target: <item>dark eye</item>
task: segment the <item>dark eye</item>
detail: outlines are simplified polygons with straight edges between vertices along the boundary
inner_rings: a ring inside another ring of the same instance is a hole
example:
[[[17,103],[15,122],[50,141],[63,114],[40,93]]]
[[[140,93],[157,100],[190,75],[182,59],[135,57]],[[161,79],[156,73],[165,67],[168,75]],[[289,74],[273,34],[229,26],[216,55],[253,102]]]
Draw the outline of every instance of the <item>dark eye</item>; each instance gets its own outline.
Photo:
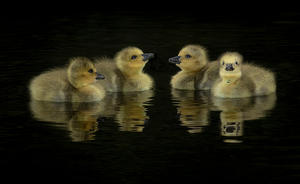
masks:
[[[135,55],[133,55],[131,59],[136,59],[137,56]]]
[[[184,56],[187,58],[191,58],[192,56],[188,54]]]
[[[222,65],[224,65],[225,64],[223,60]]]
[[[238,62],[235,62],[236,65],[238,65]]]
[[[87,72],[92,73],[93,73],[93,69],[91,69]]]

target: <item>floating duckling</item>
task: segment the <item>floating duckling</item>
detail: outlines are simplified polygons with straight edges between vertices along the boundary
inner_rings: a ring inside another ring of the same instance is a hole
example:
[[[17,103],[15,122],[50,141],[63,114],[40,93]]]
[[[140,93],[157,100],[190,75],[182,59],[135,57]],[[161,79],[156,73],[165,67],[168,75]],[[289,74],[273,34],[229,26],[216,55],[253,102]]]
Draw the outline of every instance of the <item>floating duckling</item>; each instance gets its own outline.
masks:
[[[103,99],[105,95],[105,90],[98,82],[94,82],[95,80],[104,79],[105,77],[99,74],[96,69],[94,65],[88,58],[82,57],[76,57],[71,59],[68,68],[59,68],[50,70],[45,72],[40,75],[33,78],[30,83],[29,87],[30,93],[33,99],[45,101],[64,102],[84,102],[99,101]]]
[[[153,86],[153,79],[147,74],[143,73],[143,68],[150,58],[154,57],[154,54],[150,53],[143,53],[143,51],[136,47],[126,47],[120,51],[115,55],[114,59],[104,58],[100,58],[96,59],[95,65],[97,69],[101,69],[101,73],[107,78],[101,82],[105,87],[106,90],[112,92],[128,92],[150,90]]]
[[[170,82],[173,88],[187,90],[208,90],[212,88],[213,83],[218,77],[218,73],[219,65],[218,61],[209,62],[208,55],[206,50],[203,46],[197,45],[185,45],[181,50],[177,56],[168,59],[170,63],[177,64],[175,65],[182,69],[177,74],[173,76]]]
[[[228,98],[239,98],[255,96],[260,96],[269,94],[276,91],[276,85],[274,73],[266,69],[256,66],[252,64],[243,64],[243,56],[236,52],[226,52],[221,55],[219,59],[220,67],[219,72],[220,78],[217,80],[215,82],[212,89],[212,94],[217,97]]]

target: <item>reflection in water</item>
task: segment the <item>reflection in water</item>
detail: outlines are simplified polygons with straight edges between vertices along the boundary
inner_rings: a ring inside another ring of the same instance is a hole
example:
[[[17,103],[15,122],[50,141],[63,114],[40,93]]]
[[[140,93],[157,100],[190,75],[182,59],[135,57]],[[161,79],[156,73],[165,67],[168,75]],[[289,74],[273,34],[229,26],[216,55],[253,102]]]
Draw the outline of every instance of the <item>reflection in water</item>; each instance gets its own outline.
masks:
[[[221,125],[221,135],[228,137],[237,137],[243,135],[243,125],[245,120],[252,120],[262,118],[267,116],[267,111],[272,109],[275,105],[276,99],[276,94],[274,93],[266,96],[246,98],[238,98],[234,99],[213,97],[206,91],[189,91],[172,89],[173,100],[180,102],[173,104],[178,106],[177,111],[178,116],[182,126],[187,126],[190,133],[198,133],[202,131],[204,126],[209,125],[209,111],[221,111],[220,115]],[[239,142],[238,140],[230,139],[226,139],[225,142]]]
[[[181,126],[187,126],[188,128],[188,132],[193,133],[197,133],[202,132],[203,127],[208,125],[209,124],[208,117],[209,115],[208,100],[205,94],[207,92],[205,91],[180,90],[172,89],[172,93],[174,101],[180,101],[175,105],[178,106],[177,110],[177,114],[179,119],[181,122]]]
[[[213,97],[211,98],[212,104],[211,109],[221,111],[220,115],[221,123],[221,135],[228,137],[235,137],[242,136],[244,131],[243,130],[243,125],[245,120],[252,120],[262,118],[267,116],[267,111],[272,109],[275,105],[276,99],[276,94],[272,92],[272,94],[264,96],[248,98],[239,98],[235,99],[223,98]],[[234,139],[226,139],[225,142],[236,143],[242,142]]]
[[[149,98],[153,96],[153,91],[151,90],[141,92],[137,92],[123,93],[122,104],[120,104],[120,109],[116,117],[117,122],[120,124],[120,130],[123,131],[141,132],[142,131],[144,127],[143,126],[149,119],[149,118],[146,114],[147,108],[144,107],[144,103],[150,100]]]
[[[149,98],[153,96],[153,90],[147,90],[149,91],[124,93],[108,93],[105,99],[101,102],[79,103],[69,103],[48,102],[33,100],[31,100],[30,105],[31,111],[35,119],[48,122],[54,122],[50,125],[54,126],[66,128],[71,131],[71,137],[73,141],[77,141],[94,140],[94,134],[101,126],[101,122],[105,121],[105,118],[115,118],[120,127],[120,131],[130,131],[139,132],[143,130],[143,125],[149,118],[146,114],[147,109],[143,106],[146,101],[149,101]]]

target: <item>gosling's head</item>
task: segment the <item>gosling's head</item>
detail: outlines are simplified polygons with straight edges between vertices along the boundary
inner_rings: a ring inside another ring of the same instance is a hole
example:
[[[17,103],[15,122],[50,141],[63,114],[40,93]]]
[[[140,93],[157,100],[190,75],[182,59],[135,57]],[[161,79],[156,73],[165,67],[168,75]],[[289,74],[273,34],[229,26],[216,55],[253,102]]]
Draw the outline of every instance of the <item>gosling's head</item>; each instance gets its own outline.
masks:
[[[243,61],[243,56],[236,52],[228,52],[224,53],[219,57],[220,67],[219,73],[222,78],[240,78],[242,74],[241,66]]]
[[[70,59],[70,63],[68,69],[68,78],[71,84],[76,88],[80,88],[85,86],[91,83],[96,80],[100,79],[104,79],[105,77],[98,73],[94,65],[88,58],[82,57],[76,57]]]
[[[119,51],[115,56],[115,60],[119,69],[123,72],[129,74],[133,74],[141,72],[143,68],[148,61],[149,59],[154,57],[154,54],[152,53],[143,53],[143,51],[136,47],[127,47]]]
[[[177,65],[179,67],[184,71],[191,72],[197,72],[207,64],[208,58],[206,49],[202,46],[198,45],[187,45],[182,48],[177,56],[170,58],[169,57],[169,62],[170,62]]]

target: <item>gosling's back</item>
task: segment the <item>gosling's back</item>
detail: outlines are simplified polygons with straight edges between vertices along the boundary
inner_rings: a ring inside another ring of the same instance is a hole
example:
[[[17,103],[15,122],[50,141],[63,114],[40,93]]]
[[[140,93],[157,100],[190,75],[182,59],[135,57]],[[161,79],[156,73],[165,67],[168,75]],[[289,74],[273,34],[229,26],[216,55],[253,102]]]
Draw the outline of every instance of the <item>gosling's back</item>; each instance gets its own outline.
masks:
[[[253,82],[255,86],[255,91],[254,89],[255,96],[260,96],[269,94],[276,91],[276,84],[275,75],[273,72],[262,67],[256,66],[255,65],[250,63],[251,64],[245,64],[242,69],[243,75],[245,75],[249,77]]]
[[[64,69],[55,69],[45,72],[40,75],[33,78],[30,83],[29,88],[32,99],[47,101],[57,101],[55,102],[71,101],[71,97],[70,92],[73,91],[73,86],[69,83],[66,68]]]
[[[124,77],[121,71],[117,66],[115,62],[111,59],[107,58],[97,58],[95,61],[95,66],[97,70],[101,72],[105,77],[105,80],[103,80],[99,81],[100,84],[104,86],[106,91],[115,92],[119,92],[123,90],[124,82]]]

